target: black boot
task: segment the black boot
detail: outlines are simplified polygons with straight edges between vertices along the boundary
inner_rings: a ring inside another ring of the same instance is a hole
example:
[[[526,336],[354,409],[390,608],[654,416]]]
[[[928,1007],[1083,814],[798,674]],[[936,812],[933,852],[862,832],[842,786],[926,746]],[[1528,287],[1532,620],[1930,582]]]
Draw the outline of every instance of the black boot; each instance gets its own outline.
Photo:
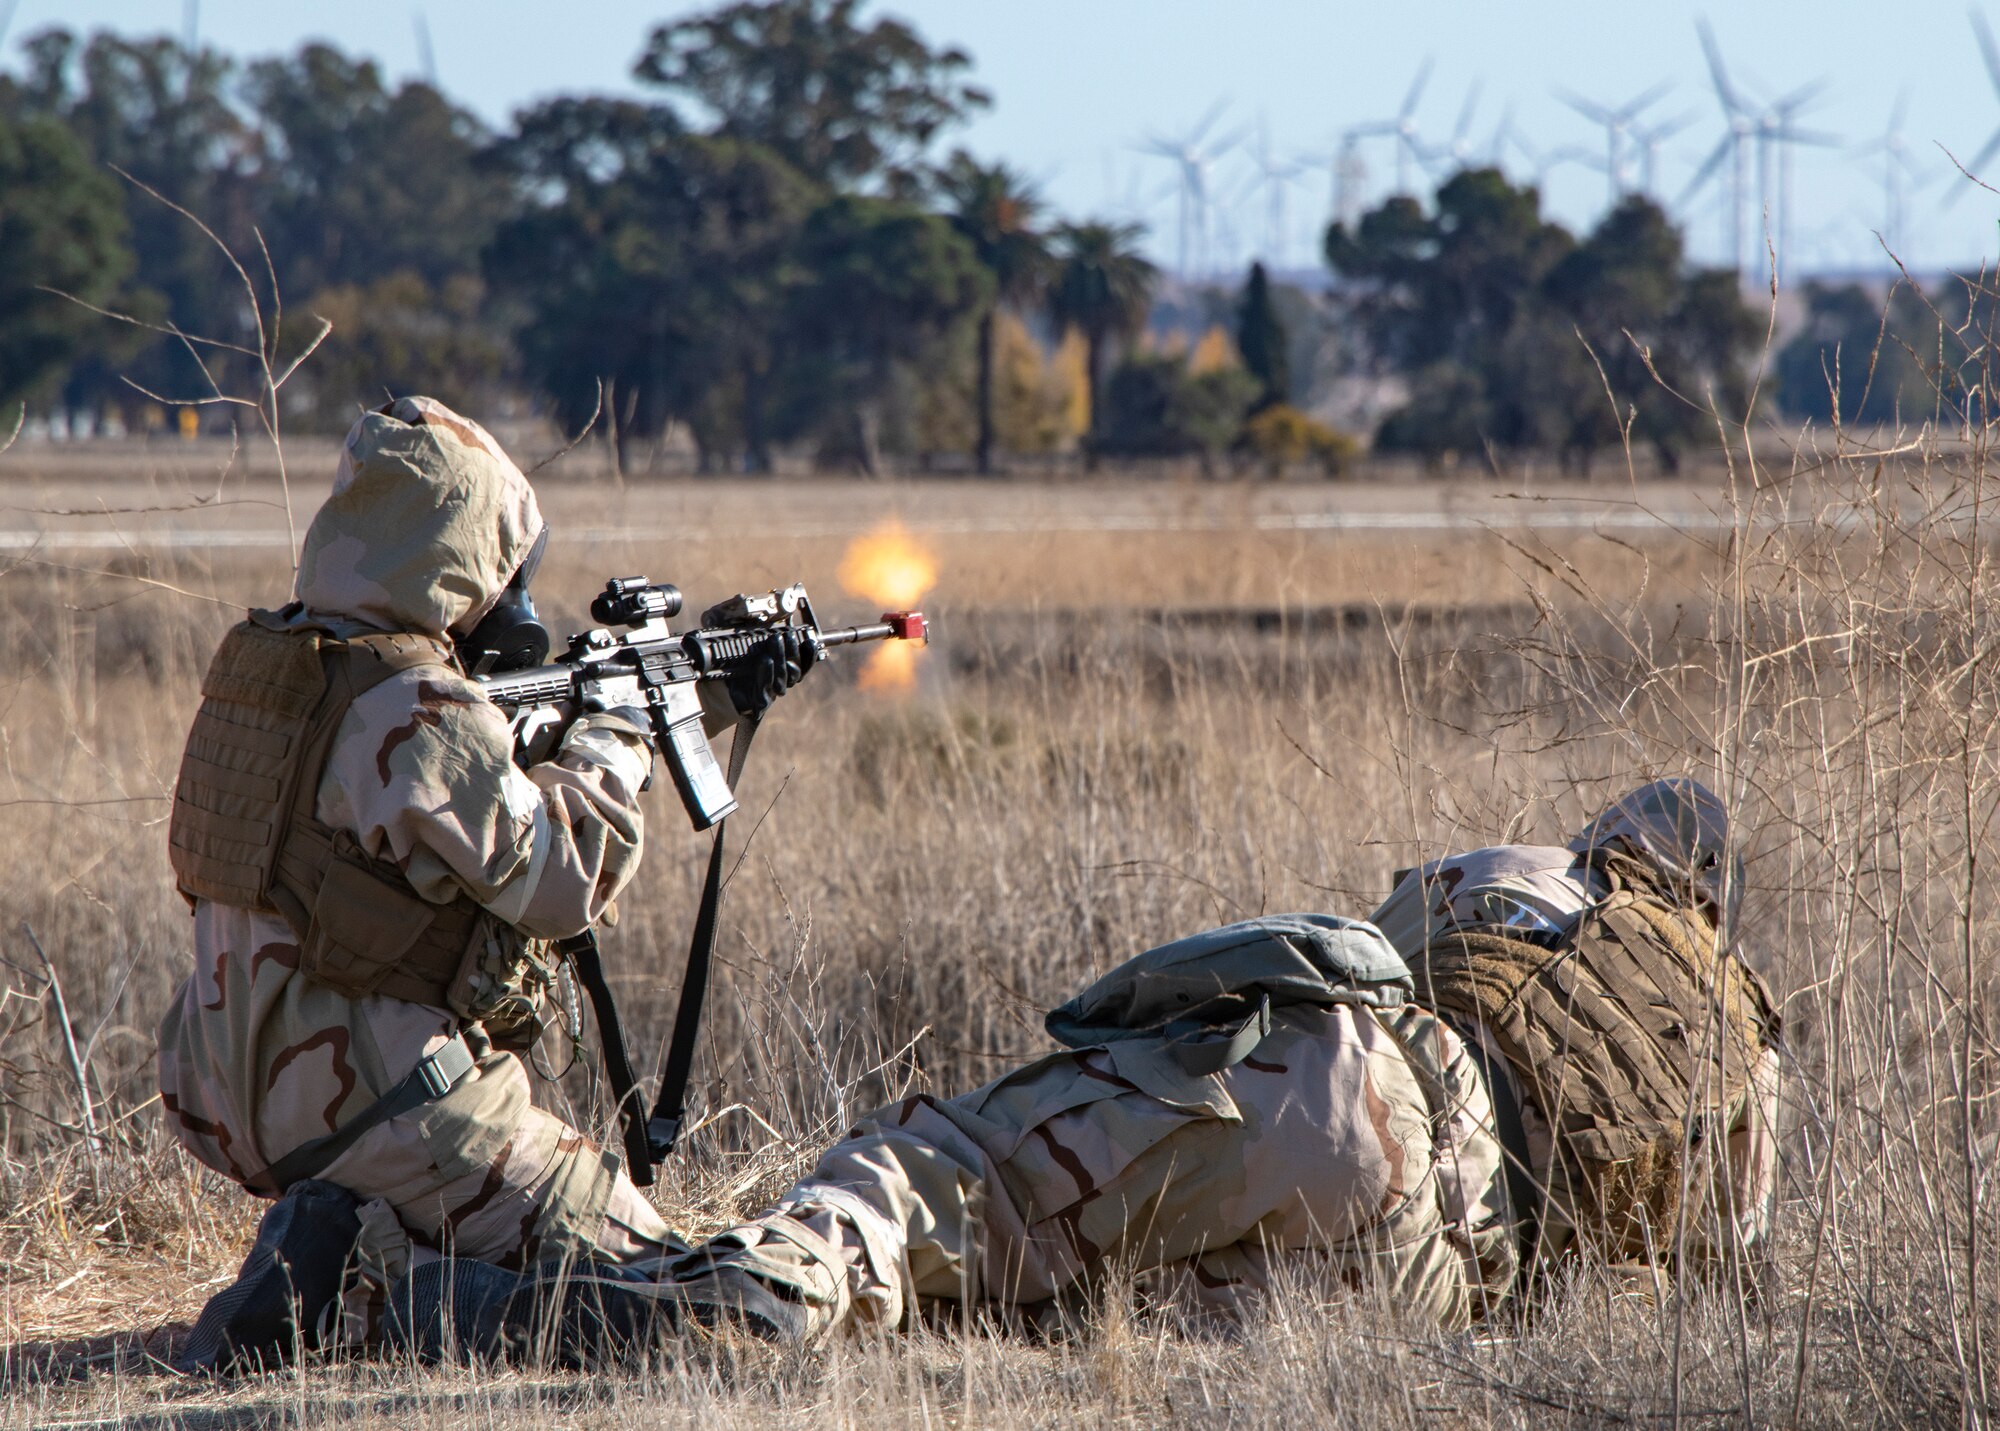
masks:
[[[389,1296],[387,1331],[389,1345],[427,1363],[448,1359],[530,1361],[581,1370],[643,1357],[687,1324],[711,1327],[730,1325],[767,1341],[790,1343],[804,1340],[805,1309],[783,1300],[756,1280],[732,1274],[703,1278],[693,1287],[659,1282],[638,1271],[612,1264],[550,1262],[523,1274],[468,1260],[443,1259],[416,1269],[396,1284]]]
[[[522,1273],[471,1260],[445,1258],[414,1269],[390,1290],[386,1328],[387,1344],[428,1364],[446,1359],[536,1361],[574,1369],[640,1355],[678,1325],[677,1307],[662,1287],[639,1274],[609,1264],[551,1262]]]
[[[300,1352],[318,1350],[324,1343],[337,1307],[344,1269],[359,1237],[358,1198],[342,1187],[316,1179],[297,1183],[268,1209],[259,1225],[256,1240],[234,1283],[210,1299],[200,1315],[190,1338],[173,1363],[183,1373],[252,1371],[285,1365]]]

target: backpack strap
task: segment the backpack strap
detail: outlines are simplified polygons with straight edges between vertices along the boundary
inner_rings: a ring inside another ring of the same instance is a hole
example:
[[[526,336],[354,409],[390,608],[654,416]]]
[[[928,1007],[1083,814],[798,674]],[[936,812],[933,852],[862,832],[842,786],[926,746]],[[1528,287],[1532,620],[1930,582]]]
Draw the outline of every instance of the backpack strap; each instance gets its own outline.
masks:
[[[1494,1113],[1495,1130],[1503,1153],[1503,1175],[1522,1268],[1530,1267],[1539,1236],[1542,1193],[1534,1175],[1518,1098],[1512,1081],[1494,1061],[1479,1040],[1448,1020],[1433,1014],[1456,1035],[1482,1076]],[[1434,1140],[1441,1136],[1450,1116],[1452,1100],[1444,1081],[1444,1070],[1419,1044],[1407,1038],[1387,1011],[1376,1009],[1377,1022],[1401,1052],[1425,1098]]]

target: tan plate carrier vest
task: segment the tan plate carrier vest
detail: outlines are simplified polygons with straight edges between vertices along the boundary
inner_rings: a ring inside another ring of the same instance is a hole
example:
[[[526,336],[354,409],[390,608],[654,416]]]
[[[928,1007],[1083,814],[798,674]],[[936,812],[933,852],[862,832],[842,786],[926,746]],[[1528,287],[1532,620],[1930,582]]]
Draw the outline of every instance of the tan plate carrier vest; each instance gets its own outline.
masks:
[[[276,629],[280,618],[260,610],[228,632],[211,662],[182,760],[170,824],[170,859],[183,895],[282,916],[300,940],[300,973],[349,997],[377,994],[443,1007],[466,951],[487,936],[490,916],[466,895],[440,906],[417,895],[395,863],[366,855],[350,832],[329,827],[315,816],[316,798],[325,762],[343,718],[358,696],[401,671],[421,666],[453,666],[452,649],[440,640],[401,632],[340,640],[321,631]]]
[[[1551,949],[1490,931],[1462,931],[1436,938],[1412,964],[1418,1001],[1463,1029],[1484,1026],[1525,1094],[1551,1125],[1558,1151],[1554,1167],[1533,1169],[1544,1196],[1542,1257],[1554,1258],[1574,1235],[1612,1262],[1665,1262],[1675,1255],[1684,1180],[1693,1198],[1689,1221],[1704,1215],[1708,1174],[1684,1177],[1691,1150],[1727,1137],[1729,1113],[1741,1103],[1759,1055],[1777,1039],[1778,1021],[1767,987],[1739,958],[1722,951],[1707,917],[1664,896],[1639,865],[1602,850],[1592,858],[1613,889],[1560,948]]]

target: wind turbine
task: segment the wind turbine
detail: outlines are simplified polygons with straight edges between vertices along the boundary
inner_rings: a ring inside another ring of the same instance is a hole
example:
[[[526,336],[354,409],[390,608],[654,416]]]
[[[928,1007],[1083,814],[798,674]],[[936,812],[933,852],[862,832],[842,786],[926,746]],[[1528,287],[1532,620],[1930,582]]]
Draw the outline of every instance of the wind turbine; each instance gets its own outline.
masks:
[[[1218,101],[1188,134],[1177,141],[1150,134],[1140,151],[1172,161],[1177,169],[1179,181],[1178,271],[1183,281],[1207,264],[1210,214],[1209,174],[1215,160],[1233,148],[1241,137],[1240,132],[1221,139],[1211,138],[1211,131],[1227,105],[1227,101]]]
[[[1898,96],[1884,131],[1879,137],[1854,151],[1857,157],[1881,156],[1884,214],[1880,236],[1883,244],[1893,256],[1904,260],[1904,222],[1907,180],[1919,173],[1908,152],[1903,132],[1910,92],[1905,88]]]
[[[1359,141],[1365,136],[1360,129],[1350,128],[1340,134],[1337,148],[1329,158],[1331,186],[1330,198],[1333,221],[1351,229],[1357,217],[1362,192],[1367,180],[1367,166]]]
[[[1973,9],[1970,18],[1989,79],[1997,94],[2000,94],[2000,45],[1996,45],[1994,35],[1982,13]],[[1965,169],[1968,174],[1978,175],[2000,151],[2000,127],[1996,129]],[[1944,203],[1948,208],[1972,186],[1968,182],[1954,185]]]
[[[1695,117],[1690,113],[1686,113],[1650,126],[1634,126],[1631,131],[1631,137],[1640,154],[1638,191],[1650,197],[1654,197],[1657,183],[1659,150],[1664,141],[1685,128]]]
[[[1728,165],[1727,211],[1729,216],[1727,249],[1732,268],[1740,272],[1743,266],[1742,241],[1745,200],[1745,147],[1756,130],[1756,120],[1744,99],[1731,82],[1718,47],[1706,19],[1698,21],[1698,31],[1709,73],[1725,122],[1725,135],[1700,165],[1678,201],[1683,203]]]
[[[1303,165],[1296,160],[1278,160],[1271,153],[1267,119],[1260,117],[1257,128],[1258,137],[1255,149],[1246,151],[1254,172],[1249,188],[1262,190],[1267,205],[1264,256],[1274,267],[1282,266],[1288,254],[1289,232],[1287,222],[1287,190],[1303,173]]]
[[[1636,118],[1672,88],[1669,82],[1661,82],[1616,107],[1601,104],[1561,88],[1556,89],[1557,97],[1572,109],[1604,128],[1606,136],[1606,153],[1604,166],[1609,188],[1608,204],[1615,207],[1626,188],[1625,142]]]
[[[1358,136],[1393,136],[1395,143],[1398,194],[1408,194],[1410,187],[1411,166],[1423,164],[1424,153],[1414,121],[1414,114],[1433,67],[1433,60],[1427,57],[1420,66],[1395,118],[1358,126],[1349,133]]]
[[[420,9],[412,14],[420,71],[426,84],[435,91],[441,91],[431,33],[425,13]]]
[[[1446,145],[1428,151],[1431,161],[1449,161],[1447,173],[1472,166],[1477,157],[1476,146],[1471,142],[1470,133],[1473,119],[1484,83],[1476,79],[1469,89],[1454,126],[1452,136]]]
[[[1800,145],[1835,149],[1842,143],[1838,136],[1823,132],[1802,130],[1793,123],[1801,109],[1824,88],[1824,81],[1815,81],[1798,89],[1769,106],[1758,118],[1758,164],[1760,196],[1767,212],[1773,207],[1771,153],[1776,150],[1775,250],[1781,275],[1785,274],[1791,232],[1793,151]]]

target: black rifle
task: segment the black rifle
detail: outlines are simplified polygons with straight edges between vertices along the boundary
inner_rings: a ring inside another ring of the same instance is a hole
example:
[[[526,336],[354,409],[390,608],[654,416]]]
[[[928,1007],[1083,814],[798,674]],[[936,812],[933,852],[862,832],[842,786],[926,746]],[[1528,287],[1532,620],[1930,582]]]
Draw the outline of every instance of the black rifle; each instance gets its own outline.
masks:
[[[929,624],[920,612],[885,613],[878,623],[829,629],[820,627],[804,585],[733,597],[704,611],[699,629],[675,634],[667,623],[682,610],[678,588],[637,577],[612,579],[591,605],[591,615],[604,626],[572,636],[564,654],[545,667],[476,676],[489,699],[512,717],[516,762],[525,767],[550,757],[572,721],[589,712],[631,708],[646,713],[653,743],[696,830],[716,829],[662,1083],[650,1117],[645,1116],[594,934],[589,931],[561,943],[591,999],[603,1042],[607,1076],[623,1122],[628,1171],[641,1187],[653,1182],[653,1168],[671,1152],[680,1130],[715,936],[722,880],[723,822],[738,807],[732,791],[760,717],[744,717],[738,724],[727,777],[716,760],[703,727],[700,681],[723,681],[772,658],[772,645],[786,637],[811,646],[814,666],[833,647],[882,640],[928,640]]]

